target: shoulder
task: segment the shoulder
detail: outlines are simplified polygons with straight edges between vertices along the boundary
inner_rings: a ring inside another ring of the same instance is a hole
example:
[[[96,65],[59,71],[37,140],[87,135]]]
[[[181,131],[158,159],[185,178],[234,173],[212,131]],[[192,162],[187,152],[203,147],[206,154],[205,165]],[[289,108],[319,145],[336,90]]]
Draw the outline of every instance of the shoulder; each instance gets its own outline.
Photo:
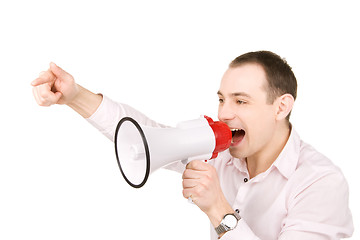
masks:
[[[296,162],[293,172],[288,178],[287,185],[288,200],[291,201],[296,199],[300,196],[305,196],[309,194],[315,197],[321,198],[322,195],[330,195],[336,192],[341,193],[346,197],[348,194],[348,184],[340,168],[333,163],[328,157],[318,151],[312,146],[301,140],[298,134],[294,131],[293,139],[293,143],[296,154],[292,155],[292,161]]]
[[[303,179],[311,179],[315,180],[323,178],[327,176],[333,176],[335,175],[344,178],[340,168],[333,163],[330,159],[323,154],[319,152],[312,146],[300,140],[300,149],[298,159],[298,163],[293,177],[300,177]]]
[[[340,168],[334,164],[331,160],[310,145],[302,141],[301,140],[298,162],[296,169],[289,179],[288,184],[291,193],[290,200],[293,200],[306,197],[307,198],[330,198],[326,201],[336,201],[335,196],[342,196],[347,199],[348,195],[348,184]],[[320,203],[323,201],[313,201]]]

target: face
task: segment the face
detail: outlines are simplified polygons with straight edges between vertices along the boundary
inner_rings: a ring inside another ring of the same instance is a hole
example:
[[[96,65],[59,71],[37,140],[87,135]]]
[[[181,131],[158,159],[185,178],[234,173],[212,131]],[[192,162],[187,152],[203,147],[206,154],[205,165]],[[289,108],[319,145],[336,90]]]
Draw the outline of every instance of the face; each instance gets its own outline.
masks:
[[[271,142],[276,128],[276,105],[267,103],[267,99],[266,86],[267,82],[265,73],[262,67],[256,64],[244,64],[244,65],[228,69],[225,73],[221,81],[220,88],[218,92],[219,100],[218,118],[227,124],[233,132],[233,136],[232,143],[230,147],[230,152],[234,157],[241,158],[249,157],[259,155],[264,151],[271,146]]]

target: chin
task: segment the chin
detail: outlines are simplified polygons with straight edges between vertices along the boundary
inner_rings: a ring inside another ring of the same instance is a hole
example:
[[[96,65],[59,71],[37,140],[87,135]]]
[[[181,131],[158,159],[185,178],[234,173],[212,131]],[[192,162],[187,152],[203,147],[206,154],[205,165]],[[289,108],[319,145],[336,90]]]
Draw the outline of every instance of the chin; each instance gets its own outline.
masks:
[[[239,159],[244,158],[246,158],[247,154],[246,156],[246,153],[234,147],[230,147],[229,149],[231,156],[232,156]]]

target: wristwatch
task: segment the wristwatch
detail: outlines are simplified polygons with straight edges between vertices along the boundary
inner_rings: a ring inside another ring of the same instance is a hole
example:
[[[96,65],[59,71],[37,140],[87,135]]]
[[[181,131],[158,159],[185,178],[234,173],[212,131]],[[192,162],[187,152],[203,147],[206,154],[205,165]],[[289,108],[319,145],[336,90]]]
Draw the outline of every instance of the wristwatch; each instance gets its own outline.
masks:
[[[237,226],[238,222],[241,218],[238,212],[240,210],[236,210],[234,213],[230,213],[225,215],[222,220],[219,226],[215,228],[215,230],[219,236],[223,233],[232,230]]]

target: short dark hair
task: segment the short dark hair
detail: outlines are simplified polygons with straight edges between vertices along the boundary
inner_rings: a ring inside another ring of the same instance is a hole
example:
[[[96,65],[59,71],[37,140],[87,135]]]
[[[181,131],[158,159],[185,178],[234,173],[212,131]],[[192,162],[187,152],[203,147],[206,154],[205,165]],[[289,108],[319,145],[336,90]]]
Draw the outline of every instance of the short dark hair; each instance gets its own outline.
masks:
[[[268,83],[266,87],[267,93],[267,103],[272,104],[276,98],[284,94],[291,94],[295,100],[296,99],[297,93],[297,81],[292,69],[289,65],[286,60],[282,58],[278,55],[272,52],[268,51],[258,51],[254,52],[249,52],[239,56],[232,61],[228,66],[232,68],[240,66],[246,64],[250,63],[259,64],[264,69]],[[290,112],[286,119],[289,120],[290,117]]]

